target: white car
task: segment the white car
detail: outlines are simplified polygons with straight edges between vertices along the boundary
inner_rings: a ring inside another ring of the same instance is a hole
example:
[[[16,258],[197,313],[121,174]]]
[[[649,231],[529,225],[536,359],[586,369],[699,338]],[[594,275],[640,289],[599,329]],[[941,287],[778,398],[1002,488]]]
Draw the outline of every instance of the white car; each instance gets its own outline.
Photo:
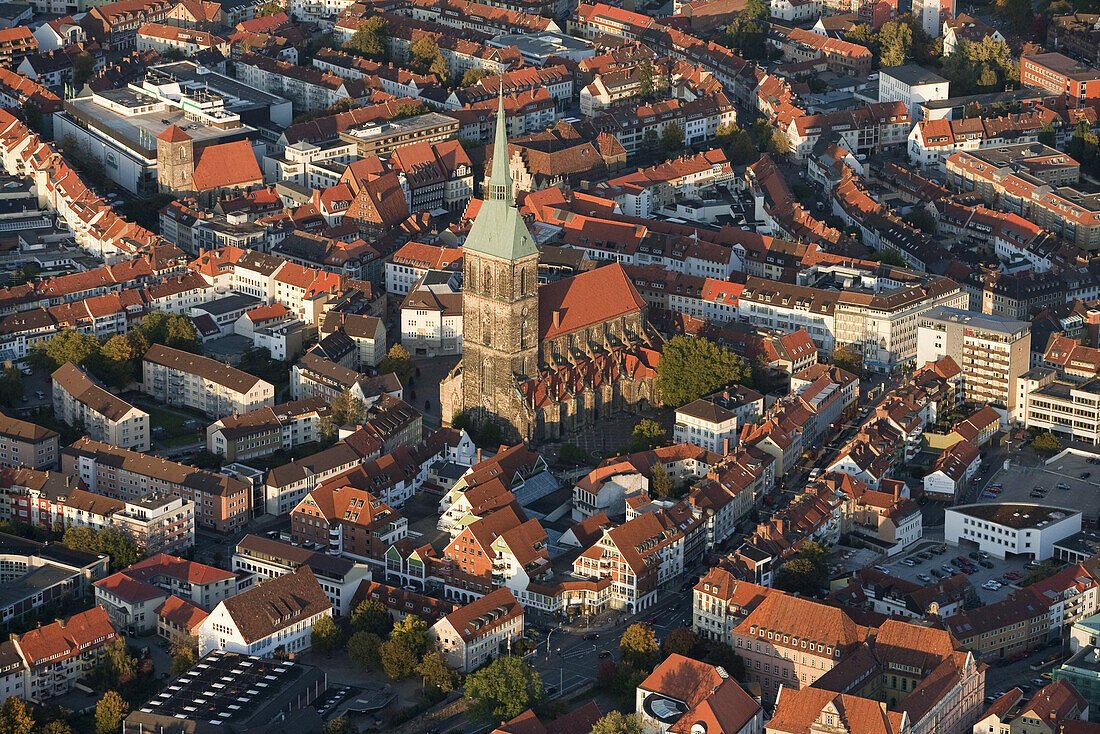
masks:
[[[991,579],[983,584],[983,588],[993,591],[999,590],[1002,586],[1002,584],[995,580]]]

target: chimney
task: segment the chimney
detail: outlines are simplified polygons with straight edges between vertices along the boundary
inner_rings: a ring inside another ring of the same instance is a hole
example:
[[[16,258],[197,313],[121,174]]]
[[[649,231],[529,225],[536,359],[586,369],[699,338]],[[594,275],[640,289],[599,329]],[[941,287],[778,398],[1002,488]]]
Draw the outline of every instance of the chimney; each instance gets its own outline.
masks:
[[[723,439],[723,455],[728,455],[730,452],[730,440],[728,436]]]
[[[552,314],[552,322],[555,329],[560,327],[561,317],[561,311],[556,309]]]
[[[894,491],[893,493],[895,502],[900,499],[900,482],[895,482],[894,487]]]
[[[482,461],[482,449],[479,447],[476,452],[476,458],[478,464]]]

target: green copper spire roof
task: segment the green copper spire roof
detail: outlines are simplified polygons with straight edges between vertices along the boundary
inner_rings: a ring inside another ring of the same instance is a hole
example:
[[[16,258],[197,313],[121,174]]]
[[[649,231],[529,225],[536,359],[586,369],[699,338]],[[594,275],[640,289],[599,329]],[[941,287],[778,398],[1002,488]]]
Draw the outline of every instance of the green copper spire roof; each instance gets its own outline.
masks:
[[[508,170],[508,149],[502,85],[499,93],[492,167],[484,198],[464,245],[465,249],[509,260],[514,260],[536,254],[538,250],[522,218],[513,203],[511,179]]]

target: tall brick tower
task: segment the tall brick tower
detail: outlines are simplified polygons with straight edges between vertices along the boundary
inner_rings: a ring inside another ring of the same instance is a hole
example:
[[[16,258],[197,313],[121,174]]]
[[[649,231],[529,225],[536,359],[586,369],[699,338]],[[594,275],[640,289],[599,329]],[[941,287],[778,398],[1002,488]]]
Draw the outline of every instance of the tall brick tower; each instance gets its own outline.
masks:
[[[157,156],[158,188],[161,193],[170,193],[190,190],[193,185],[193,176],[195,168],[194,149],[194,142],[191,136],[175,125],[171,125],[157,137]]]
[[[463,353],[461,363],[462,406],[469,416],[479,422],[487,418],[498,422],[505,437],[526,438],[529,431],[516,391],[516,377],[535,374],[538,368],[539,338],[538,290],[537,279],[539,252],[513,201],[511,179],[508,169],[508,144],[502,95],[498,103],[492,170],[483,201],[464,245],[463,322]]]

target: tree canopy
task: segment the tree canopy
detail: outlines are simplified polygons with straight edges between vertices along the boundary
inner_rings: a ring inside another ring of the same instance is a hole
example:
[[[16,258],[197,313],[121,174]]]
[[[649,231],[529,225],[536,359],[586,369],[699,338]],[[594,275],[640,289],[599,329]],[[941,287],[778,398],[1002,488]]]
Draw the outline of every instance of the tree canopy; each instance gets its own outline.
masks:
[[[734,383],[752,385],[751,367],[730,350],[701,337],[691,338],[678,335],[666,342],[657,369],[658,376],[657,385],[663,401],[668,406],[679,407]]]
[[[386,40],[387,36],[387,22],[382,16],[372,16],[360,25],[349,41],[345,44],[345,48],[376,61],[385,61],[387,54]]]
[[[599,719],[592,728],[590,734],[645,734],[647,730],[638,715],[633,713],[624,714],[617,710],[613,710]]]
[[[408,351],[401,344],[394,344],[380,363],[378,370],[379,374],[394,373],[404,386],[415,371],[412,358]]]
[[[797,592],[807,596],[818,595],[826,585],[829,577],[828,552],[824,546],[814,542],[808,542],[799,547],[796,557],[786,563],[778,570],[773,584],[775,588],[791,592]]]
[[[111,690],[106,692],[97,704],[95,710],[95,728],[96,734],[112,734],[120,730],[122,722],[129,710],[129,706],[118,692]]]
[[[757,61],[766,60],[768,56],[767,41],[768,19],[770,13],[768,4],[763,0],[749,0],[743,10],[727,25],[726,38],[729,47],[747,60]]]
[[[311,633],[311,646],[322,652],[330,653],[342,647],[344,642],[344,636],[343,632],[330,615],[326,615],[314,622]]]
[[[539,702],[542,695],[542,682],[540,676],[526,661],[514,656],[505,656],[495,660],[479,670],[467,676],[465,684],[465,694],[469,704],[467,712],[471,719],[485,721],[505,721],[513,718]]]
[[[624,661],[637,669],[649,670],[654,663],[659,652],[659,648],[652,628],[642,623],[636,623],[629,626],[623,633],[620,639],[620,650]]]

